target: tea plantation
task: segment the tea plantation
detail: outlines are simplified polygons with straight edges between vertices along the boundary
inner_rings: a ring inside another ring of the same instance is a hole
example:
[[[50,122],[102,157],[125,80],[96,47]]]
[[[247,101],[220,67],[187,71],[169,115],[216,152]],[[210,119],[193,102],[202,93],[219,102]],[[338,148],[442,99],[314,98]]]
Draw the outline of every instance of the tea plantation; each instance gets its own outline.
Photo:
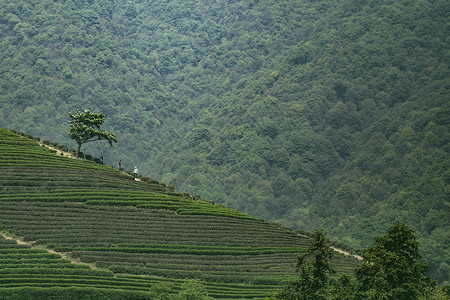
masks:
[[[263,299],[271,295],[281,282],[295,275],[296,256],[309,246],[310,239],[291,230],[209,202],[191,198],[155,181],[136,181],[126,173],[88,160],[63,157],[32,139],[5,129],[0,130],[0,293],[5,298],[21,295],[34,298],[58,297],[65,298],[151,299],[156,287],[164,286],[169,294],[178,294],[184,282],[194,280],[204,286],[209,296],[218,299]],[[350,272],[357,263],[354,259],[338,254],[332,259],[339,274]],[[15,239],[23,240],[24,244],[18,244]]]

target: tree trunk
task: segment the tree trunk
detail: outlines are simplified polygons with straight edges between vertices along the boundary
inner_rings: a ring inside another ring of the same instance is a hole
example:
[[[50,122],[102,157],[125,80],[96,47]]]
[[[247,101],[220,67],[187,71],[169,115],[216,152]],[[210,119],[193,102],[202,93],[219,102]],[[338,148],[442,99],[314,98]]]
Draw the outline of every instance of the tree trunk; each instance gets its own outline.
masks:
[[[78,145],[77,158],[81,157],[80,156],[79,153],[80,155],[80,151],[81,149],[82,143]],[[85,154],[86,153],[83,153],[84,159],[86,159]]]

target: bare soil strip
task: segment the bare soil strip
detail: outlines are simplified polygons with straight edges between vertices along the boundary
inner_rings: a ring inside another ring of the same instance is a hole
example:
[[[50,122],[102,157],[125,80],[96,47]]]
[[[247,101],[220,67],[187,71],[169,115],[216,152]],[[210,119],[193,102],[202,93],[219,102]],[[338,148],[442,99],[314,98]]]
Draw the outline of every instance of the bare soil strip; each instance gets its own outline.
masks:
[[[47,145],[41,142],[38,142],[39,145],[42,146],[46,147],[52,150],[55,150],[57,155],[63,155],[63,156],[75,159],[76,158],[72,153],[63,151],[54,147]]]
[[[359,260],[363,260],[363,257],[360,256],[355,254],[352,255],[352,254],[348,252],[341,249],[336,248],[334,247],[330,247],[335,251],[341,253],[347,256],[352,256],[357,259]]]
[[[352,256],[357,259],[362,261],[363,259],[364,258],[359,255],[353,254],[353,255],[350,253],[341,249],[335,248],[337,247],[330,246],[330,248],[337,252],[341,253],[347,256]],[[300,234],[296,234],[299,236],[306,237],[308,238],[310,236],[305,235],[298,233]]]
[[[39,145],[45,147],[46,147],[49,149],[56,151],[56,154],[59,155],[70,158],[75,159],[81,159],[79,158],[78,158],[70,152],[66,152],[56,148],[49,145],[47,145],[41,142],[38,142]],[[135,178],[135,181],[141,182],[141,179]],[[133,175],[129,175],[127,172],[126,174],[131,177]]]
[[[71,263],[75,264],[79,264],[88,266],[92,269],[99,270],[108,270],[99,268],[94,264],[81,262],[79,259],[75,259],[66,254],[68,253],[57,252],[53,250],[49,249],[42,245],[34,245],[34,242],[27,242],[19,238],[7,234],[3,232],[0,232],[0,235],[4,238],[10,240],[14,240],[17,244],[30,246],[32,248],[41,249],[45,250],[50,253],[59,255],[64,259],[68,259]]]

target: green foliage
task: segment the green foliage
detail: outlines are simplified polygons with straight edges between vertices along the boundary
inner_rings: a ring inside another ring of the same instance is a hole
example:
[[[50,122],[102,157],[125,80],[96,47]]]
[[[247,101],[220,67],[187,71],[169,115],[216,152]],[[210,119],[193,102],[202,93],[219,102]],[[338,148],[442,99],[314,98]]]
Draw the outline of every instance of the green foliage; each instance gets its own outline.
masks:
[[[363,255],[364,261],[362,265],[356,269],[356,275],[359,285],[359,289],[364,297],[371,299],[417,299],[422,295],[426,287],[430,282],[424,274],[428,272],[428,267],[426,263],[420,261],[422,256],[419,253],[419,245],[412,230],[404,223],[395,223],[389,227],[386,235],[380,236],[374,238],[375,243],[364,251]]]
[[[333,251],[325,244],[325,238],[322,231],[315,230],[312,235],[314,239],[307,252],[298,258],[297,270],[300,271],[299,278],[287,284],[272,297],[276,299],[385,299],[394,299],[398,300],[415,299],[449,299],[445,294],[446,287],[440,289],[434,280],[424,275],[427,271],[427,264],[422,262],[414,232],[404,223],[396,222],[389,227],[386,235],[375,237],[375,243],[364,250],[363,254],[362,263],[354,268],[354,277],[346,274],[336,278],[331,276],[335,273],[330,260]],[[313,261],[305,261],[306,255],[314,255]]]
[[[329,276],[335,273],[330,261],[334,254],[334,252],[326,243],[326,241],[322,231],[315,230],[311,235],[313,239],[311,246],[308,249],[305,254],[298,255],[298,260],[296,270],[299,274],[296,280],[288,283],[275,297],[277,299],[328,299]],[[312,261],[308,262],[305,259],[309,256],[313,256]]]
[[[362,248],[370,244],[370,237],[383,233],[382,226],[400,218],[412,225],[421,244],[424,259],[430,262],[430,271],[440,283],[449,281],[449,243],[448,190],[449,148],[448,99],[449,57],[447,37],[449,3],[445,0],[402,1],[253,1],[160,1],[57,1],[3,0],[0,4],[0,126],[10,127],[62,143],[71,142],[66,133],[66,113],[85,106],[108,115],[106,125],[122,142],[112,148],[100,143],[87,143],[86,151],[129,166],[139,165],[142,174],[165,181],[178,190],[200,195],[244,212],[300,229],[324,228],[329,237]],[[295,186],[298,179],[309,181],[305,189]]]
[[[4,289],[14,291],[13,295],[21,295],[28,291],[38,298],[51,297],[58,292],[70,299],[76,287],[84,288],[79,297],[108,298],[121,297],[138,298],[152,297],[158,299],[177,299],[181,297],[224,298],[261,299],[267,296],[283,278],[293,274],[293,270],[288,270],[283,266],[295,263],[296,253],[303,252],[310,243],[309,239],[281,226],[261,220],[199,198],[177,193],[164,184],[149,180],[138,182],[126,174],[114,168],[89,161],[55,155],[25,135],[17,135],[6,129],[0,129],[0,163],[2,170],[0,177],[0,230],[9,235],[20,236],[37,248],[0,240],[0,293]],[[99,271],[64,260],[57,254],[48,253],[46,249],[65,252],[67,256],[88,264],[95,264]],[[349,264],[354,265],[353,259],[338,260],[339,272],[346,272]],[[197,284],[183,285],[186,280],[194,280]]]
[[[126,298],[133,299],[155,299],[152,294],[142,291],[112,290],[107,288],[85,287],[65,287],[67,288],[59,287],[14,287],[12,288],[0,288],[0,292],[3,299],[14,300],[29,298],[38,299],[62,299],[60,298],[69,299],[114,299],[118,300]]]
[[[178,297],[181,300],[203,300],[214,299],[210,297],[209,298],[205,288],[202,284],[194,281],[190,281],[185,283],[181,286],[181,291],[179,292]]]
[[[105,122],[105,118],[104,114],[100,113],[99,114],[91,113],[88,109],[83,113],[78,110],[76,115],[69,113],[69,117],[71,118],[69,130],[69,137],[74,140],[75,140],[78,145],[78,153],[80,152],[81,146],[85,143],[90,142],[96,140],[100,140],[104,139],[108,141],[111,147],[113,142],[117,142],[118,141],[115,135],[105,130],[100,130],[100,126]]]

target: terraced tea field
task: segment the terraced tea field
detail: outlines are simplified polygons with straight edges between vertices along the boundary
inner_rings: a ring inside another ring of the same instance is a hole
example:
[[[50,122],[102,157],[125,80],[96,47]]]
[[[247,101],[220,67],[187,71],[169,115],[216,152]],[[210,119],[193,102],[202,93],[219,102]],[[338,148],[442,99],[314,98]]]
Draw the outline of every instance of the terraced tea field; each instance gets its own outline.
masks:
[[[294,275],[295,257],[309,246],[310,239],[288,229],[206,201],[192,199],[156,182],[137,182],[128,175],[113,168],[90,161],[59,156],[31,139],[0,128],[0,231],[7,236],[21,237],[28,245],[19,245],[12,240],[0,239],[0,293],[26,292],[41,295],[84,293],[109,299],[128,297],[136,299],[149,297],[153,287],[166,283],[171,294],[177,294],[183,283],[191,279],[203,283],[210,297],[237,299],[262,299],[270,295],[280,282]],[[339,273],[351,272],[357,261],[338,253],[333,260]],[[80,262],[75,264],[45,249],[50,249]]]

